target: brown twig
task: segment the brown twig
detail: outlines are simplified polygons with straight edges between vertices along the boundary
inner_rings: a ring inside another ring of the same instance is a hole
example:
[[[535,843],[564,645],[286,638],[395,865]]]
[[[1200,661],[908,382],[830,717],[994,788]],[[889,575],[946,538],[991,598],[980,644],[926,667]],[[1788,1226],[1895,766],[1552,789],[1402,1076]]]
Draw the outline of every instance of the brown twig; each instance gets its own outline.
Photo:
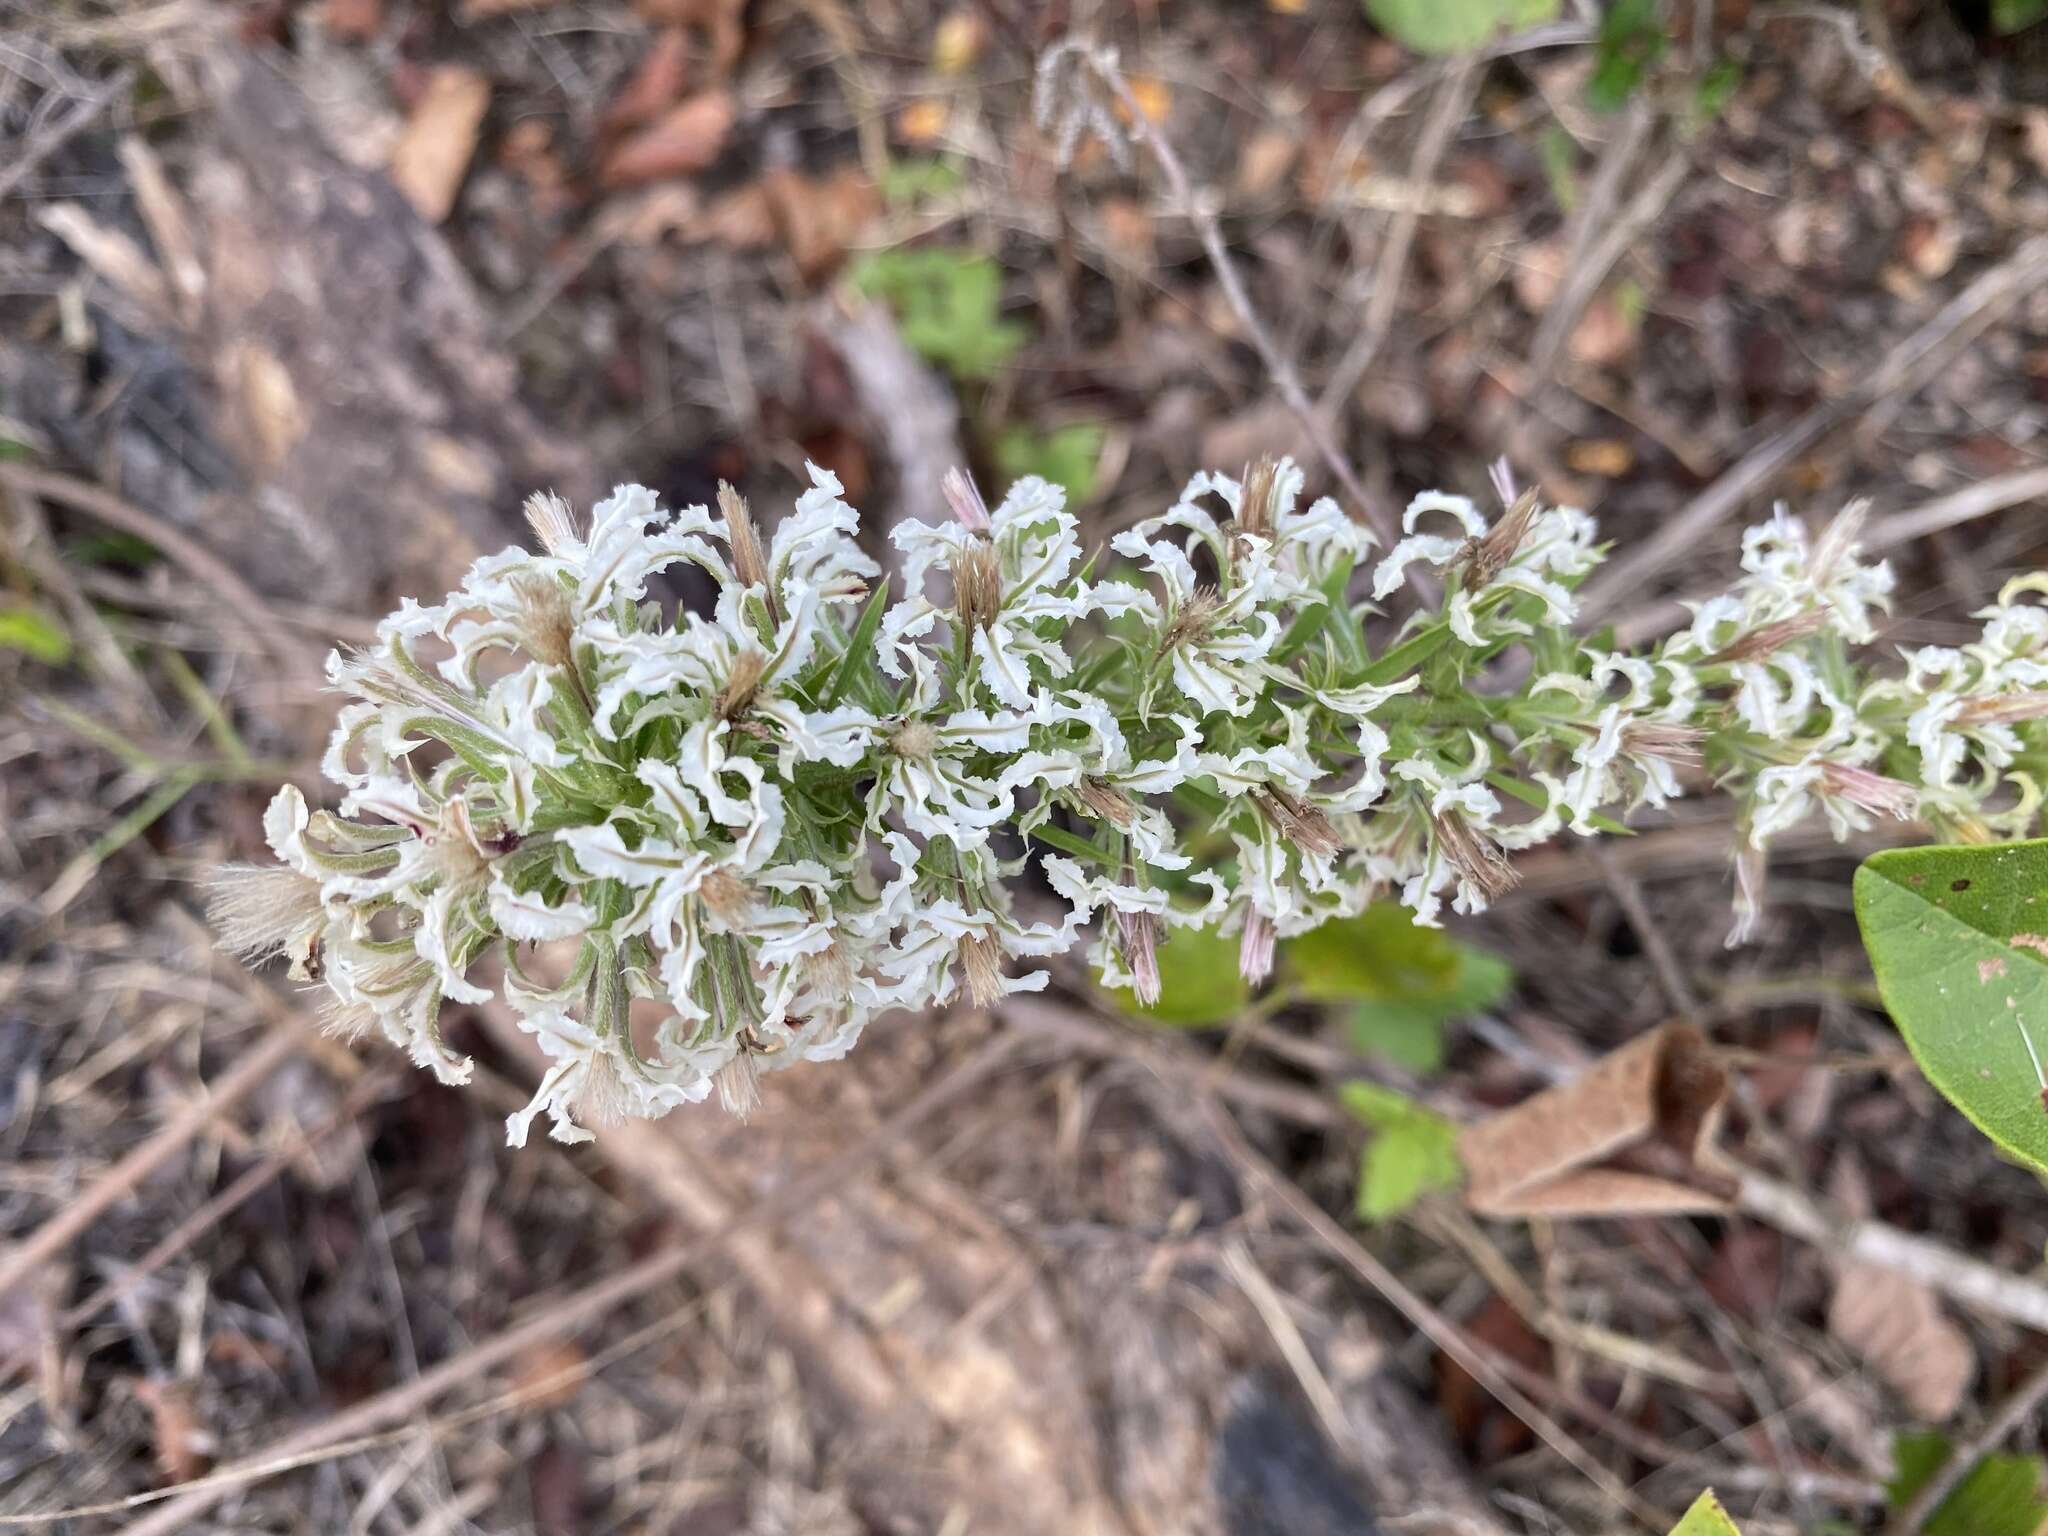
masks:
[[[1676,514],[1663,520],[1655,533],[1609,563],[1581,592],[1581,610],[1588,618],[1605,612],[1619,599],[1638,592],[1676,560],[1695,550],[1705,535],[1828,433],[1850,421],[1881,410],[1887,401],[1915,394],[1950,357],[2014,302],[2048,283],[2048,235],[2036,235],[2023,242],[2005,261],[1987,270],[1888,352],[1881,362],[1837,398],[1820,404],[1742,458]]]
[[[166,1501],[124,1531],[123,1536],[174,1536],[189,1529],[229,1491],[300,1464],[307,1455],[408,1420],[448,1391],[530,1352],[539,1345],[587,1326],[698,1265],[738,1233],[797,1214],[877,1159],[902,1135],[986,1077],[1010,1057],[1025,1036],[999,1034],[974,1055],[912,1099],[861,1140],[713,1232],[642,1259],[607,1279],[556,1299],[522,1321],[481,1340],[416,1377],[293,1432],[190,1487],[172,1486],[137,1499]]]
[[[217,1117],[248,1096],[276,1070],[305,1047],[298,1031],[273,1026],[218,1081],[201,1089],[181,1111],[101,1175],[97,1181],[0,1259],[0,1295],[12,1290],[71,1243],[108,1210],[205,1130]]]

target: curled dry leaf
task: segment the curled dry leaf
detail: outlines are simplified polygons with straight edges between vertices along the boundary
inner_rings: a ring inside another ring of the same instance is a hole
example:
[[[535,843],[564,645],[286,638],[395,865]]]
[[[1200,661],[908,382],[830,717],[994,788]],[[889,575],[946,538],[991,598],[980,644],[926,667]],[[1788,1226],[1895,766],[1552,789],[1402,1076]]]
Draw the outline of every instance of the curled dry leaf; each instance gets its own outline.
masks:
[[[1958,1411],[1975,1375],[1975,1357],[1967,1334],[1946,1315],[1933,1291],[1893,1268],[1851,1263],[1839,1267],[1826,1321],[1830,1333],[1862,1359],[1897,1393],[1918,1422],[1943,1423]],[[1859,1166],[1846,1156],[1835,1164],[1830,1181],[1836,1202],[1858,1215],[1867,1213],[1872,1203]]]
[[[457,65],[445,65],[434,68],[391,153],[389,176],[425,221],[438,224],[448,216],[474,153],[491,92],[488,80],[476,71]]]
[[[192,1390],[189,1383],[145,1378],[136,1380],[133,1387],[136,1398],[150,1413],[154,1449],[159,1468],[170,1483],[187,1482],[206,1473],[218,1444],[214,1435],[204,1424],[194,1404]]]
[[[658,33],[650,50],[603,113],[599,132],[610,138],[647,123],[678,100],[686,84],[689,55],[689,43],[681,27],[669,27]]]
[[[605,159],[599,178],[604,186],[613,188],[701,172],[716,161],[734,122],[734,105],[731,96],[721,89],[690,96],[623,141]]]
[[[1713,1146],[1727,1089],[1727,1075],[1698,1030],[1669,1025],[1623,1046],[1580,1075],[1464,1131],[1459,1148],[1468,1173],[1467,1202],[1479,1214],[1504,1217],[1703,1213],[1726,1211],[1735,1185]]]

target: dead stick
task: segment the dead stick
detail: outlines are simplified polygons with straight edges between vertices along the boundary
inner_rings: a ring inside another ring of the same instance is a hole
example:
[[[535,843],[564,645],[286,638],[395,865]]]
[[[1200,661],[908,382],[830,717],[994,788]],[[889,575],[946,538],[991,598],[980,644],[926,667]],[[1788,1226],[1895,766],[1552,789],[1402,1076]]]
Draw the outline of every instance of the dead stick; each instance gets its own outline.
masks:
[[[577,1331],[687,1271],[743,1231],[790,1216],[821,1199],[883,1153],[900,1136],[984,1078],[1011,1056],[1026,1036],[1008,1033],[996,1037],[960,1066],[915,1097],[854,1146],[788,1184],[720,1229],[632,1264],[608,1280],[574,1292],[418,1376],[294,1432],[203,1480],[204,1486],[160,1490],[168,1501],[124,1530],[121,1536],[175,1536],[189,1529],[231,1489],[267,1477],[294,1458],[410,1418],[444,1393],[563,1335]]]
[[[2023,1276],[1997,1269],[1935,1242],[1870,1220],[1850,1218],[1828,1211],[1799,1190],[1752,1172],[1743,1172],[1737,1202],[1740,1208],[1782,1231],[1823,1248],[1841,1262],[1868,1262],[1902,1274],[1962,1304],[2048,1334],[2048,1288]]]
[[[249,1094],[302,1049],[304,1042],[295,1030],[273,1027],[232,1069],[212,1085],[203,1088],[176,1116],[117,1162],[90,1187],[0,1259],[0,1296],[15,1288],[77,1238],[103,1214],[198,1136],[211,1122]]]
[[[2048,283],[2048,235],[2037,235],[2023,242],[2007,260],[1983,273],[1925,323],[1891,349],[1881,363],[1838,398],[1816,406],[1740,460],[1675,515],[1663,521],[1657,532],[1608,564],[1581,592],[1581,612],[1589,617],[1605,612],[1619,599],[1637,593],[1676,560],[1696,550],[1702,538],[1814,444],[1843,423],[1879,409],[1888,399],[1915,394],[1958,345],[1965,344],[2016,300]]]

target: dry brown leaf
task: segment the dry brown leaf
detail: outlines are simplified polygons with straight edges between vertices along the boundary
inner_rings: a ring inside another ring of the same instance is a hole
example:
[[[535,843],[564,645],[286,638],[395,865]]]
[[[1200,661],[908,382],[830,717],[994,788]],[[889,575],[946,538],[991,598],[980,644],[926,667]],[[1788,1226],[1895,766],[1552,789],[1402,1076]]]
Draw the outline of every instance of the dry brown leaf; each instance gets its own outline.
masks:
[[[1155,224],[1151,213],[1137,201],[1126,198],[1108,198],[1101,204],[1099,214],[1102,238],[1106,247],[1125,263],[1139,272],[1149,275],[1155,266]]]
[[[926,147],[938,141],[944,135],[949,119],[949,112],[945,102],[935,99],[925,99],[909,103],[897,113],[895,124],[897,139],[907,146]]]
[[[931,59],[933,70],[942,76],[960,76],[971,70],[987,42],[987,28],[977,13],[968,7],[951,11],[934,29]]]
[[[206,1473],[218,1444],[212,1432],[204,1425],[194,1404],[190,1384],[144,1378],[135,1380],[132,1390],[151,1415],[153,1446],[160,1470],[171,1483],[186,1482]]]
[[[392,151],[389,176],[425,221],[438,224],[448,216],[473,155],[491,93],[489,81],[482,74],[457,64],[434,67]]]
[[[158,315],[168,316],[173,310],[164,276],[146,252],[126,234],[94,220],[79,203],[50,203],[36,213],[37,222],[59,238],[99,276],[131,300]]]
[[[874,185],[858,167],[848,166],[828,177],[812,179],[784,166],[764,172],[760,184],[782,243],[806,280],[813,280],[833,270],[881,206]]]
[[[703,216],[701,232],[704,237],[738,250],[758,249],[771,245],[777,236],[777,215],[772,201],[763,183],[756,181],[732,190],[713,201]]]
[[[1255,133],[1248,138],[1239,155],[1233,190],[1240,199],[1259,200],[1277,189],[1293,166],[1300,151],[1299,136],[1274,129],[1267,129]]]
[[[1974,1377],[1975,1357],[1967,1335],[1945,1315],[1932,1291],[1893,1269],[1870,1265],[1847,1265],[1840,1271],[1826,1321],[1830,1332],[1869,1364],[1896,1391],[1919,1423],[1940,1423],[1952,1417],[1960,1407]]]
[[[381,31],[384,19],[384,0],[325,0],[319,11],[319,22],[330,36],[347,41],[369,41]]]
[[[662,29],[644,58],[601,116],[599,133],[612,138],[647,123],[675,103],[682,94],[687,78],[689,47],[685,33],[679,26]]]
[[[1573,330],[1568,342],[1568,353],[1574,361],[1594,367],[1607,366],[1623,362],[1635,349],[1638,328],[1613,290],[1602,290],[1587,306]]]
[[[2029,107],[2021,109],[2024,146],[2029,159],[2042,174],[2048,175],[2048,107]]]
[[[599,177],[605,187],[617,187],[697,173],[715,163],[735,120],[732,96],[722,90],[712,90],[683,100],[655,121],[623,141],[606,158]]]
[[[1734,1185],[1714,1150],[1728,1077],[1702,1036],[1689,1026],[1668,1026],[1636,1039],[1575,1077],[1464,1131],[1459,1148],[1468,1176],[1466,1199],[1473,1211],[1492,1216],[1570,1216],[1726,1211]]]
[[[1627,474],[1633,466],[1633,453],[1627,442],[1617,439],[1577,439],[1567,446],[1565,454],[1567,466],[1575,472],[1616,479]]]
[[[589,1377],[588,1356],[573,1339],[557,1338],[540,1345],[522,1357],[511,1373],[509,1386],[524,1407],[548,1408],[559,1406],[573,1400]]]
[[[701,30],[707,37],[709,79],[718,83],[727,80],[745,42],[741,19],[747,0],[635,0],[635,8],[643,18],[656,25],[689,27]]]
[[[1523,247],[1515,253],[1510,283],[1518,302],[1530,315],[1540,316],[1550,308],[1562,286],[1566,256],[1565,248],[1558,241],[1546,241]]]

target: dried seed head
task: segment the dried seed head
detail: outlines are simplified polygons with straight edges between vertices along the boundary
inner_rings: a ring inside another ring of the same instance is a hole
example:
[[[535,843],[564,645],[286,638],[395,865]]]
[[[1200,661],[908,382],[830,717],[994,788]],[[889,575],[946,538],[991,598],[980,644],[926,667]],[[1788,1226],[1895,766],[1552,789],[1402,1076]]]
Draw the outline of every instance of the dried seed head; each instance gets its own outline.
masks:
[[[375,1010],[365,1002],[345,1000],[330,990],[323,990],[316,1008],[316,1013],[321,1031],[328,1036],[353,1044],[363,1038],[378,1022]]]
[[[1162,655],[1181,644],[1200,639],[1214,623],[1221,606],[1221,596],[1214,586],[1199,586],[1173,616],[1162,634],[1159,649]]]
[[[1859,498],[1845,504],[1812,545],[1810,579],[1815,588],[1826,589],[1839,568],[1853,560],[1860,546],[1861,535],[1871,509],[1871,502],[1866,498]]]
[[[1158,1003],[1161,993],[1161,979],[1158,961],[1160,921],[1156,914],[1144,910],[1128,911],[1119,908],[1114,910],[1122,957],[1132,979],[1134,993],[1142,1006],[1151,1007]]]
[[[222,947],[252,965],[281,956],[289,959],[294,980],[318,980],[321,967],[321,946],[327,924],[320,883],[283,865],[226,864],[215,869],[205,878],[208,914]]]
[[[1966,701],[1955,716],[1956,723],[1968,726],[1995,724],[2014,724],[2048,717],[2048,691],[2027,691],[2010,694],[1981,697]]]
[[[948,468],[942,477],[941,489],[957,520],[970,531],[985,535],[991,532],[992,524],[984,499],[971,477],[961,467]]]
[[[1002,959],[1000,947],[993,938],[977,932],[964,938],[959,945],[959,956],[969,995],[976,1007],[991,1008],[1002,995]]]
[[[1827,626],[1829,616],[1825,610],[1816,610],[1761,626],[1738,637],[1723,649],[1705,658],[1706,665],[1731,664],[1761,660],[1782,648],[1819,632]]]
[[[1621,750],[1633,756],[1655,758],[1676,766],[1697,766],[1701,760],[1701,746],[1707,734],[1702,728],[1668,722],[1632,721],[1623,726],[1620,733]]]
[[[1264,539],[1272,538],[1276,520],[1275,502],[1279,464],[1274,457],[1266,455],[1253,462],[1244,474],[1235,522],[1237,532]]]
[[[804,957],[803,962],[808,979],[816,991],[831,999],[842,999],[846,997],[853,983],[855,968],[845,945],[836,939],[822,949]]]
[[[1888,815],[1901,820],[1909,819],[1918,808],[1918,792],[1911,785],[1865,768],[1827,761],[1821,767],[1821,783],[1826,792],[1875,814]]]
[[[551,579],[530,574],[514,578],[512,586],[519,605],[519,627],[522,643],[528,654],[546,665],[567,668],[573,665],[574,622],[569,603],[560,585]]]
[[[1253,987],[1263,985],[1273,971],[1277,934],[1271,920],[1254,908],[1246,912],[1240,943],[1239,970],[1244,980]]]
[[[728,482],[720,481],[717,493],[718,504],[726,523],[728,543],[736,576],[744,586],[766,586],[768,575],[757,528],[747,502]]]
[[[1113,784],[1094,776],[1084,776],[1076,783],[1074,791],[1076,798],[1098,817],[1120,828],[1129,827],[1135,819],[1136,806],[1129,796]]]
[[[1731,949],[1752,943],[1758,933],[1766,906],[1767,862],[1764,852],[1753,847],[1746,834],[1739,845],[1735,858],[1736,889],[1733,901],[1734,923],[1724,943]]]
[[[700,897],[713,914],[728,927],[736,927],[746,919],[752,909],[747,886],[728,869],[714,868],[704,875],[698,887]]]
[[[598,1048],[590,1057],[572,1101],[576,1117],[588,1126],[601,1128],[621,1123],[634,1109],[634,1099],[611,1052]]]
[[[991,627],[1001,610],[1003,599],[1003,586],[999,559],[995,546],[983,536],[970,541],[958,554],[953,571],[956,607],[960,621],[970,629]]]
[[[903,721],[891,735],[891,747],[896,755],[907,760],[919,762],[928,761],[935,751],[938,739],[936,729],[925,720],[913,718]]]
[[[1285,838],[1307,853],[1320,856],[1333,855],[1343,847],[1342,841],[1322,811],[1277,786],[1269,785],[1253,791],[1251,799],[1264,818]]]
[[[734,659],[731,670],[716,706],[721,719],[733,720],[745,715],[753,703],[767,667],[767,659],[761,652],[750,649],[739,653]]]
[[[741,1120],[747,1119],[760,1103],[759,1070],[754,1051],[743,1042],[735,1056],[718,1071],[715,1079],[722,1107],[730,1114]]]
[[[552,492],[537,492],[526,500],[524,509],[527,520],[544,550],[551,554],[561,554],[570,546],[582,542],[577,517],[567,500]]]
[[[1431,816],[1439,850],[1461,878],[1475,887],[1488,903],[1497,900],[1515,888],[1520,878],[1496,843],[1473,827],[1455,810]]]
[[[1540,507],[1539,493],[1532,488],[1515,497],[1499,519],[1484,535],[1468,541],[1461,557],[1471,588],[1476,591],[1485,587],[1507,566],[1524,541]]]

